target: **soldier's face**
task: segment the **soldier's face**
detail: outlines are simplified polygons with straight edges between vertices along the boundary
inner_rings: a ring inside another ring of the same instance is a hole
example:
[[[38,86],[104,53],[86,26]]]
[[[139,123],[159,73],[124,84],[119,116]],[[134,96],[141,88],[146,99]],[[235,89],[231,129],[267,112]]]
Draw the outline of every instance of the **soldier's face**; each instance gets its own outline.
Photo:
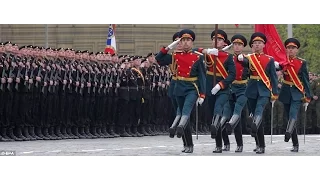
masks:
[[[294,46],[288,46],[286,49],[287,54],[290,56],[296,56],[296,55],[298,52],[298,48]]]
[[[6,44],[5,46],[5,50],[8,52],[12,52],[12,44]]]
[[[242,52],[244,47],[242,43],[234,43],[233,46],[235,52],[237,53],[241,53]]]
[[[217,38],[217,48],[220,49],[224,47],[225,43],[223,39],[219,38]],[[212,43],[213,48],[215,45],[215,38],[213,38]]]
[[[252,48],[254,52],[262,52],[262,51],[265,46],[264,42],[260,41],[254,41],[252,45]]]
[[[192,48],[193,44],[193,43],[192,39],[188,38],[182,38],[180,42],[181,42],[182,49],[185,50],[190,50]]]
[[[5,52],[5,49],[3,45],[0,45],[0,51],[1,53]]]

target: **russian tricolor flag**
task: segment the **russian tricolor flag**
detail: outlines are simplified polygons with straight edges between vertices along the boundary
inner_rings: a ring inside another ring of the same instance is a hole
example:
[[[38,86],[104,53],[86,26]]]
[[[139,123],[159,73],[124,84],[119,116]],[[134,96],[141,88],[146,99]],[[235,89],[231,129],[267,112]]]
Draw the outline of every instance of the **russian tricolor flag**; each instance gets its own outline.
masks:
[[[106,43],[105,53],[109,53],[113,55],[114,54],[116,53],[116,45],[115,30],[115,24],[110,24],[108,30],[108,37]]]

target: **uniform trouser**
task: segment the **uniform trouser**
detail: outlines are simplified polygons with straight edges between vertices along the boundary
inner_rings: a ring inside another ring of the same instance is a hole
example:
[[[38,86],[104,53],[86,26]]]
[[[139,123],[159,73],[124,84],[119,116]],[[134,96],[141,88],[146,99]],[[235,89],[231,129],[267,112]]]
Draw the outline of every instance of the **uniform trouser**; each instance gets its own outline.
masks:
[[[111,100],[111,104],[112,106],[112,97],[107,94],[103,94],[102,97],[101,101],[102,105],[101,110],[101,122],[102,126],[106,126],[110,124],[112,120],[113,116],[112,118],[112,110],[110,105],[109,107],[109,99],[111,99],[110,102]]]
[[[285,112],[288,118],[288,124],[290,120],[297,121],[297,115],[301,105],[301,101],[300,100],[298,101],[291,100],[291,103],[289,104],[284,104],[284,106]],[[292,135],[292,142],[294,146],[299,144],[298,142],[297,131],[295,126],[293,130],[291,137]]]
[[[91,110],[91,106],[93,106],[95,105],[90,103],[92,103],[91,99],[91,95],[87,93],[85,93],[83,98],[84,102],[83,100],[83,105],[84,113],[82,118],[83,118],[84,127],[85,126],[89,126],[91,122],[90,116],[91,116],[90,112]]]
[[[117,125],[122,126],[128,126],[130,125],[129,116],[128,118],[129,112],[128,113],[129,109],[129,101],[125,99],[121,98],[119,98],[118,103],[118,108],[119,120]]]
[[[129,103],[129,116],[130,122],[129,126],[138,127],[139,123],[140,123],[141,113],[141,107],[142,105],[141,98],[137,98],[136,100],[131,100],[130,98]]]
[[[94,126],[101,127],[102,127],[102,124],[107,124],[103,121],[105,121],[103,114],[103,112],[105,108],[104,101],[105,95],[97,93],[96,92],[95,101],[95,105],[93,111],[93,116],[95,120],[94,125]]]
[[[150,104],[149,109],[150,113],[149,114],[150,121],[150,125],[156,125],[157,121],[156,123],[156,114],[155,116],[156,112],[155,114],[156,102],[157,104],[156,100],[156,96],[155,98],[154,93],[152,93],[152,97],[150,99]]]
[[[59,117],[59,125],[62,125],[66,127],[67,125],[67,120],[66,116],[67,112],[66,109],[67,111],[67,93],[63,92],[62,91],[59,95],[59,113],[58,111]]]
[[[14,94],[11,90],[10,92],[8,91],[6,92],[5,93],[6,101],[5,112],[5,116],[6,120],[5,120],[8,124],[8,126],[12,126],[12,114],[13,106],[14,98]]]
[[[283,118],[284,120],[284,108],[283,103],[278,100],[276,100],[274,104],[274,108],[273,111],[274,109],[273,120],[273,127],[271,128],[278,128],[283,129],[284,125]]]
[[[47,107],[47,115],[46,120],[47,118],[46,127],[54,126],[55,124],[56,119],[55,116],[55,98],[53,93],[50,93],[48,92],[46,107]]]
[[[148,114],[152,113],[150,111],[149,105],[150,107],[150,101],[151,103],[150,99],[146,99],[145,97],[144,102],[142,105],[141,120],[140,124],[145,126],[150,124],[150,115]]]
[[[188,117],[188,121],[186,126],[184,130],[185,139],[187,147],[188,146],[193,146],[192,133],[191,128],[190,115],[193,108],[195,104],[198,97],[199,96],[195,93],[190,93],[184,96],[176,96],[177,104],[178,102],[178,107],[180,110],[182,116],[186,116]]]
[[[1,101],[0,106],[0,127],[4,127],[8,125],[7,121],[6,123],[5,114],[5,107],[6,101],[5,96],[5,92],[0,91],[0,103]]]
[[[40,95],[40,105],[39,109],[40,115],[40,123],[39,123],[41,127],[47,127],[49,126],[47,118],[47,107],[48,109],[47,104],[47,94],[41,92]]]
[[[17,92],[18,96],[19,96],[18,113],[18,118],[19,118],[16,122],[16,126],[28,126],[30,125],[26,123],[27,121],[27,117],[28,113],[27,115],[28,105],[28,93],[26,92]]]
[[[29,105],[31,106],[29,111],[30,115],[33,120],[33,125],[36,127],[41,127],[42,125],[40,108],[41,106],[41,94],[35,86],[31,91],[30,94],[30,98],[32,98],[32,100]]]
[[[85,103],[85,99],[83,95],[79,93],[74,93],[74,101],[75,103],[73,107],[74,111],[73,111],[74,113],[73,118],[73,122],[75,122],[75,125],[79,127],[85,127],[86,115]]]
[[[65,119],[62,121],[65,122],[64,126],[73,126],[75,125],[73,121],[72,120],[72,115],[74,110],[73,110],[76,105],[74,99],[75,96],[71,93],[66,93],[66,98],[64,108],[65,106]]]
[[[109,105],[108,109],[112,109],[111,120],[110,122],[109,120],[109,125],[113,126],[113,125],[117,124],[118,120],[119,122],[118,105],[118,100],[119,100],[118,96],[112,96],[114,97],[109,97],[110,100],[111,98],[113,103],[111,107]]]
[[[90,95],[89,100],[88,112],[89,118],[89,124],[92,126],[97,126],[98,123],[95,115],[97,106],[96,95],[97,94],[92,92]]]
[[[213,115],[212,117],[216,115],[223,116],[229,116],[230,114],[231,113],[225,114],[223,113],[226,113],[222,110],[224,110],[224,106],[229,103],[228,102],[229,94],[224,93],[224,94],[215,95],[213,96],[209,96],[209,104],[211,112],[213,109]],[[216,142],[216,146],[218,147],[222,147],[222,130],[220,125],[218,128],[216,139],[215,137]],[[224,137],[226,137],[226,133],[224,131]]]
[[[262,117],[263,112],[265,107],[268,102],[269,104],[270,98],[268,97],[264,97],[260,96],[256,99],[248,98],[249,105],[250,109],[249,112],[253,112],[254,117]],[[264,130],[263,123],[263,119],[260,120],[262,121],[257,129],[258,128],[257,136],[255,136],[256,145],[263,148],[265,147]]]
[[[155,98],[154,107],[154,121],[155,125],[159,125],[161,124],[163,120],[162,121],[163,117],[162,111],[163,107],[163,100],[162,98],[164,97],[160,96],[156,96]]]

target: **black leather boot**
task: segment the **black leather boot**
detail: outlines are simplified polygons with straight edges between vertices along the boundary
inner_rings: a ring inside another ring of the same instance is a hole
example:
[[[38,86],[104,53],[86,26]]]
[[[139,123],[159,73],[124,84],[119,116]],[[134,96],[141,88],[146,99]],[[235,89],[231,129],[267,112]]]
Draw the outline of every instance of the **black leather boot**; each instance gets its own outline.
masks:
[[[84,139],[87,138],[78,132],[80,131],[78,127],[74,126],[72,128],[72,134],[79,138],[80,139]]]
[[[65,138],[66,139],[71,139],[71,138],[67,133],[67,128],[65,126],[61,126],[61,130],[60,128],[61,133]]]
[[[101,134],[106,138],[113,138],[116,137],[108,133],[107,128],[106,126],[102,126],[101,130]]]
[[[67,137],[62,134],[61,131],[61,126],[59,126],[55,127],[54,131],[55,129],[55,134],[62,139],[67,139]]]
[[[42,128],[40,127],[35,127],[35,133],[36,135],[44,140],[49,140],[51,139],[43,135],[42,130]]]
[[[146,131],[150,134],[152,135],[150,136],[156,136],[156,133],[153,131],[151,126],[153,125],[147,125],[146,127]]]
[[[216,147],[214,151],[212,152],[215,153],[222,153],[222,147]]]
[[[42,134],[47,138],[50,140],[56,140],[56,138],[52,137],[49,133],[49,129],[47,127],[43,127],[42,130],[43,133]]]
[[[132,127],[132,133],[137,137],[143,137],[143,134],[139,133],[136,126]]]
[[[9,138],[14,140],[15,141],[23,141],[23,139],[16,136],[13,131],[13,128],[8,128],[8,134]]]
[[[22,132],[22,128],[19,126],[15,128],[15,133],[17,137],[22,139],[24,141],[29,141],[32,140],[28,138],[24,136],[23,136]]]
[[[62,138],[57,136],[55,133],[55,127],[53,126],[48,129],[49,130],[49,134],[55,139],[57,140],[61,140]]]
[[[293,148],[289,151],[294,152],[298,152],[299,150],[299,145],[297,145],[293,146]]]
[[[81,139],[92,139],[92,137],[88,136],[84,131],[85,128],[83,127],[73,127],[75,131],[75,135]]]
[[[102,136],[99,134],[98,134],[97,130],[98,128],[94,126],[91,126],[90,129],[90,133],[98,138],[103,138],[103,136]]]
[[[30,136],[36,139],[36,140],[40,140],[44,139],[36,135],[35,131],[35,127],[31,126],[29,127],[27,128],[29,128],[29,132]]]
[[[140,133],[144,135],[145,136],[151,136],[151,134],[149,134],[146,130],[146,126],[145,125],[141,125],[140,128]]]
[[[184,153],[193,153],[193,146],[186,146]]]
[[[220,122],[221,116],[219,115],[214,115],[212,119],[212,123],[210,127],[211,134],[211,138],[214,139],[216,138],[218,130],[220,126]]]
[[[178,125],[176,130],[177,134],[177,137],[180,138],[184,135],[184,131],[186,127],[187,123],[189,123],[188,121],[189,117],[185,115],[183,115],[180,120],[179,125]]]
[[[132,137],[132,135],[128,134],[126,130],[125,131],[125,126],[121,126],[120,128],[119,126],[120,137]]]
[[[223,146],[225,147],[221,150],[226,151],[230,151],[230,144],[226,145]]]
[[[287,128],[285,133],[285,137],[284,141],[287,142],[290,140],[291,136],[292,133],[295,127],[296,121],[295,119],[290,119],[287,125]]]
[[[120,137],[120,135],[115,132],[115,126],[112,125],[107,127],[108,131],[107,132],[111,135],[115,137]]]
[[[8,130],[7,132],[7,128],[1,128],[1,134],[3,142],[7,142],[14,141],[14,139],[10,138],[7,134]]]
[[[260,116],[254,116],[253,121],[251,127],[251,135],[254,137],[257,135],[258,129],[262,121],[262,117]]]
[[[21,128],[23,129],[22,132],[23,136],[27,138],[28,140],[32,141],[37,140],[37,139],[31,136],[29,132],[29,128],[26,126]]]
[[[93,136],[95,135],[91,134],[90,129],[87,125],[84,129],[84,133],[85,133],[87,137],[92,138],[97,138],[97,136]]]
[[[252,150],[255,152],[259,149],[259,148],[260,147],[256,145],[256,148]]]
[[[236,154],[238,152],[242,152],[243,150],[243,146],[237,146],[236,151],[235,149]]]
[[[231,134],[233,130],[237,125],[240,119],[240,116],[235,114],[236,115],[233,115],[229,121],[230,122],[227,122],[225,126],[227,134],[230,135],[231,135]]]
[[[265,152],[265,147],[261,147],[257,149],[256,154],[264,154]]]
[[[170,138],[174,138],[176,131],[176,129],[180,121],[181,115],[177,115],[174,120],[170,128],[169,129],[169,136]]]

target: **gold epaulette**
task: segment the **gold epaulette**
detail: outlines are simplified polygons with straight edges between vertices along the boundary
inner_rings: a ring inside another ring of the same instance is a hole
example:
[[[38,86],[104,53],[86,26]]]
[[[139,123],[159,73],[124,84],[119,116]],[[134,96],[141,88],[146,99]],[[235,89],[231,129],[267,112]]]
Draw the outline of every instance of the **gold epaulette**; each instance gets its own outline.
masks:
[[[297,57],[297,59],[304,61],[306,61],[306,60],[300,57]]]

